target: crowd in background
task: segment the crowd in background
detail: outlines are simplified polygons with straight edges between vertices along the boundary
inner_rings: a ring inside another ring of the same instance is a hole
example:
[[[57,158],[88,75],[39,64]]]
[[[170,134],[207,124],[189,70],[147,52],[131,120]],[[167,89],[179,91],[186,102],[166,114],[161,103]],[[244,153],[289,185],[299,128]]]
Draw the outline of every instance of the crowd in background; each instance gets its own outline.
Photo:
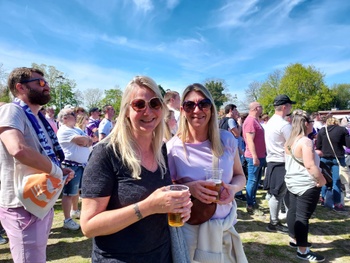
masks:
[[[322,263],[324,257],[310,250],[311,244],[308,239],[309,220],[318,203],[325,205],[330,195],[332,200],[330,208],[337,212],[345,211],[344,198],[350,199],[349,178],[341,178],[340,166],[350,166],[350,140],[347,119],[339,120],[332,116],[322,117],[317,113],[309,114],[293,107],[294,102],[285,94],[276,96],[273,103],[274,111],[273,115],[264,114],[262,105],[258,101],[250,103],[248,113],[239,113],[235,104],[225,105],[224,115],[220,119],[212,96],[206,87],[197,83],[188,86],[181,95],[175,91],[167,91],[163,97],[155,81],[145,76],[137,76],[130,81],[124,92],[117,120],[113,106],[107,104],[101,109],[94,107],[87,111],[82,107],[65,106],[55,117],[54,108],[44,106],[49,100],[49,88],[41,71],[19,67],[9,76],[9,88],[18,102],[2,105],[0,109],[3,119],[0,124],[1,151],[7,155],[1,161],[0,217],[12,245],[11,250],[15,262],[45,262],[47,240],[53,214],[49,212],[44,219],[37,218],[26,210],[16,197],[15,191],[3,174],[6,170],[16,174],[10,167],[14,164],[55,175],[62,180],[67,176],[62,191],[63,228],[74,231],[81,228],[85,236],[93,238],[92,262],[111,262],[115,259],[122,261],[138,262],[141,258],[146,262],[204,262],[210,259],[216,262],[247,262],[240,237],[234,228],[237,218],[235,199],[246,203],[247,214],[263,216],[257,197],[258,188],[267,190],[270,218],[266,231],[288,234],[290,238],[289,246],[296,248],[298,258]],[[210,189],[212,183],[206,180],[203,168],[219,168],[223,170],[220,196],[210,220],[194,225],[189,222],[191,207],[198,201],[204,206],[214,203],[218,194]],[[167,213],[180,213],[184,226],[174,232],[168,228]],[[33,226],[32,230],[19,229],[14,226],[9,216],[25,215]],[[327,186],[320,168],[320,161],[328,166],[333,175],[333,183]],[[171,193],[164,189],[172,183],[186,185],[190,190],[186,193]],[[35,130],[38,137],[28,146],[27,137],[35,123],[39,128]],[[29,155],[51,157],[42,160],[42,164],[34,164]],[[41,219],[46,225],[46,231],[42,230],[40,239],[34,233],[36,228],[42,225]],[[33,240],[40,240],[42,245],[27,253],[32,248],[28,245]],[[10,138],[17,138],[18,144],[15,148],[5,142]],[[31,239],[14,237],[19,233],[27,233]],[[0,231],[0,245],[8,241],[1,236]],[[62,160],[57,156],[61,150],[64,155]],[[7,189],[11,194],[10,198],[3,192]],[[187,253],[180,253],[185,246]],[[83,208],[79,209],[79,198]],[[38,98],[45,95],[45,101]],[[25,252],[14,256],[20,250]]]

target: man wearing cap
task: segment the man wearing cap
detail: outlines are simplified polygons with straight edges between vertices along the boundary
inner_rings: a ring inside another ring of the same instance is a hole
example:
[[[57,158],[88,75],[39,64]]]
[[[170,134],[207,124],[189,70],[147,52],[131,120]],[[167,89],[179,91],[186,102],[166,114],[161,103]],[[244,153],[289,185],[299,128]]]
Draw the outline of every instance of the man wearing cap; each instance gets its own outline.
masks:
[[[100,122],[100,112],[99,108],[95,107],[94,107],[89,110],[89,112],[90,116],[88,125],[86,127],[86,132],[93,140],[94,144],[98,142],[99,137],[98,134],[98,130]]]
[[[266,176],[264,182],[264,188],[267,190],[271,197],[269,200],[270,218],[270,222],[266,228],[270,232],[277,232],[288,233],[288,228],[284,226],[279,222],[278,215],[284,198],[287,192],[287,189],[284,180],[286,171],[285,168],[284,145],[286,141],[290,136],[292,128],[291,124],[284,118],[291,112],[292,106],[295,102],[290,100],[290,98],[286,95],[278,95],[275,99],[273,104],[275,109],[275,113],[267,123],[265,126],[265,139],[267,154],[266,160],[267,162]]]

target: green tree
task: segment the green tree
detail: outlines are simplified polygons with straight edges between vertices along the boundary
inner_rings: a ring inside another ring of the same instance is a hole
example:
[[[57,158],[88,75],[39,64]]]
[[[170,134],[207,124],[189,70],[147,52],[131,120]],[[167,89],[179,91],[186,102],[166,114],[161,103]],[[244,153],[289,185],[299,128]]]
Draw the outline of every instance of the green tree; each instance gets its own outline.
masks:
[[[313,66],[308,66],[306,67],[301,64],[297,63],[296,64],[292,64],[286,67],[284,76],[282,77],[280,85],[280,94],[286,94],[293,100],[297,102],[294,108],[300,108],[306,111],[311,112],[330,109],[332,102],[334,98],[333,92],[325,85],[324,80],[324,74],[322,73]]]
[[[9,102],[11,101],[11,97],[10,92],[7,86],[7,83],[6,83],[8,75],[5,70],[2,63],[0,63],[0,102]]]
[[[228,97],[224,92],[227,86],[224,80],[217,79],[215,80],[206,80],[204,85],[210,92],[214,100],[215,105],[218,111],[219,111],[221,106],[227,101],[228,101]]]
[[[349,109],[350,107],[350,84],[335,84],[331,87],[331,91],[332,89],[334,95],[334,99],[332,103],[332,107],[337,108],[341,110]]]
[[[309,112],[324,110],[330,109],[334,100],[334,92],[327,87],[324,82],[324,74],[312,66],[304,66],[298,63],[288,65],[283,71],[276,71],[268,76],[268,78],[262,85],[259,91],[259,96],[258,100],[264,108],[264,111],[270,114],[274,112],[273,101],[276,96],[280,94],[287,94],[292,100],[297,102],[292,108],[299,108]]]
[[[58,111],[66,105],[69,104],[73,106],[78,106],[79,101],[75,94],[74,89],[76,88],[76,84],[74,80],[69,79],[67,75],[62,72],[58,70],[53,66],[48,66],[44,64],[40,64],[32,63],[32,67],[39,69],[43,72],[51,90],[51,101],[47,104],[50,106],[55,106]]]
[[[120,107],[120,105],[123,93],[120,89],[119,86],[117,86],[113,89],[105,90],[104,93],[105,93],[105,97],[99,102],[100,107],[102,107],[106,105],[112,105],[113,107],[116,111],[116,115],[119,115]]]
[[[273,73],[269,74],[266,81],[262,83],[260,89],[256,91],[256,93],[258,97],[257,101],[263,106],[264,112],[268,113],[269,115],[273,113],[274,112],[273,101],[275,97],[279,94],[281,94],[279,90],[280,90],[280,87],[281,79],[283,75],[283,71],[279,70],[275,70]]]
[[[158,85],[158,87],[160,90],[163,97],[164,97],[164,96],[166,92],[164,89],[161,85]]]

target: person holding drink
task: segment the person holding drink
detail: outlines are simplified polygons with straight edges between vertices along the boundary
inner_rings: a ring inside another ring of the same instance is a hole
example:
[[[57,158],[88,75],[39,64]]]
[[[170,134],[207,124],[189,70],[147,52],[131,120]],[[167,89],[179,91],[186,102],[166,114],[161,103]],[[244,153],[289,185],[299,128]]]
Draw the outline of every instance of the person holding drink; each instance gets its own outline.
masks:
[[[191,201],[189,191],[171,191],[169,187],[172,183],[167,167],[166,151],[163,143],[164,119],[167,110],[158,87],[154,81],[148,77],[142,76],[136,76],[127,86],[122,97],[119,120],[111,133],[101,142],[96,145],[85,168],[82,185],[82,196],[81,227],[85,236],[93,238],[92,262],[174,262],[172,256],[170,231],[168,226],[167,213],[179,213],[183,222],[187,221],[190,216]]]
[[[211,219],[198,225],[193,225],[185,223],[182,229],[188,246],[191,262],[211,262],[247,262],[240,238],[234,227],[237,220],[235,193],[244,188],[246,182],[238,154],[237,140],[228,131],[219,130],[217,122],[217,113],[211,93],[201,84],[195,83],[187,87],[182,95],[180,113],[180,120],[178,132],[172,139],[167,142],[168,160],[171,177],[176,184],[184,184],[188,186],[192,196],[205,204],[217,203],[215,212]],[[221,175],[222,185],[219,192],[209,189],[216,186],[211,177],[207,177],[205,173]],[[208,171],[213,168],[222,170]]]

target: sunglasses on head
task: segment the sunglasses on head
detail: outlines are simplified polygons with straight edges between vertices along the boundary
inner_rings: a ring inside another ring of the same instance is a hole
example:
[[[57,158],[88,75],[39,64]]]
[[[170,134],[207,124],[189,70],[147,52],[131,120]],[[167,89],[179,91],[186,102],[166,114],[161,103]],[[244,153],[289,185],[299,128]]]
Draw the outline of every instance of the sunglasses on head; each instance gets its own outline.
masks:
[[[206,98],[196,103],[193,101],[184,101],[182,105],[182,106],[185,112],[189,112],[188,113],[194,110],[197,105],[199,109],[203,111],[211,108],[212,104],[210,100],[211,99]]]
[[[34,78],[32,79],[24,80],[19,83],[27,83],[35,81],[38,81],[40,86],[43,87],[46,85],[47,85],[47,81],[45,79],[41,78]]]
[[[148,101],[146,101],[142,99],[134,99],[130,104],[133,109],[137,112],[138,112],[142,111],[146,109],[146,104],[148,104],[149,108],[152,109],[157,110],[161,108],[162,108],[162,104],[161,100],[157,97],[153,97],[155,98],[152,98]]]

